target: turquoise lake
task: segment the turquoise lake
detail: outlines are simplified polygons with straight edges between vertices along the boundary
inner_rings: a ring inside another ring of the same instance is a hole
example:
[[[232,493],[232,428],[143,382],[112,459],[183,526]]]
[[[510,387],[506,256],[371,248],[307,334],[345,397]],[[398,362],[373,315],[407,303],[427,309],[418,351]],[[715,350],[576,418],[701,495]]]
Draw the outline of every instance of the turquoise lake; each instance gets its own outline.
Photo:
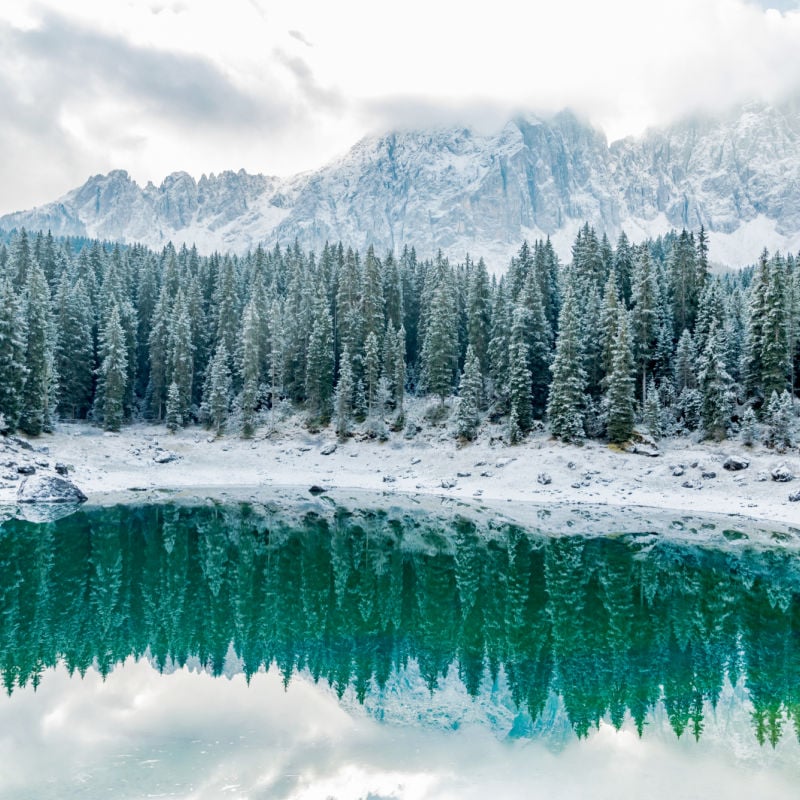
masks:
[[[385,512],[320,504],[296,508],[266,503],[163,504],[86,508],[50,523],[12,519],[0,523],[0,670],[5,691],[0,701],[0,798],[370,798],[664,797],[796,798],[800,771],[800,555],[783,541],[754,543],[732,529],[715,542],[672,537],[655,524],[643,532],[600,535],[535,528],[447,511]]]

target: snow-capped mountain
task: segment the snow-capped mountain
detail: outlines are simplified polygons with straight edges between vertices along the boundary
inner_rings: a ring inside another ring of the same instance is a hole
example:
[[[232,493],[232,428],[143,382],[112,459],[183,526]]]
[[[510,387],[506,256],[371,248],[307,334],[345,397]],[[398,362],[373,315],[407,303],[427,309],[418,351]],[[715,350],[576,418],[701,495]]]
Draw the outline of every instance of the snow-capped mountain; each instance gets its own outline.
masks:
[[[412,243],[423,256],[441,249],[455,258],[483,255],[498,269],[524,239],[551,235],[559,253],[567,258],[576,230],[585,220],[614,239],[623,229],[635,239],[674,228],[705,226],[711,233],[712,259],[732,264],[752,263],[762,248],[793,250],[800,247],[800,101],[776,106],[752,104],[720,117],[698,117],[608,145],[604,135],[566,110],[548,119],[518,115],[496,133],[487,136],[465,127],[403,131],[361,140],[342,158],[318,170],[284,179],[231,171],[195,180],[186,173],[172,173],[161,185],[140,187],[122,170],[94,177],[53,203],[0,218],[0,228],[50,229],[54,234],[82,235],[161,246],[167,242],[196,244],[202,252],[217,250],[245,251],[258,243],[293,242],[319,250],[326,241],[341,241],[360,248],[373,243],[379,253]]]

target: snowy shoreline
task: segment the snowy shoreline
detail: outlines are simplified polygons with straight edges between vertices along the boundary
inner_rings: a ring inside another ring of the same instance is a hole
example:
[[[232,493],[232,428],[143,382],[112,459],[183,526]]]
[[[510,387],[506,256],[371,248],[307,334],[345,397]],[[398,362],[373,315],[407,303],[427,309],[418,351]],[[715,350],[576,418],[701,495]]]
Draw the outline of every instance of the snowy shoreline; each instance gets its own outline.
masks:
[[[314,435],[297,423],[284,428],[277,434],[246,440],[231,435],[214,439],[199,426],[170,434],[162,426],[135,424],[113,434],[85,424],[59,424],[55,432],[30,440],[32,451],[14,444],[14,439],[0,439],[0,459],[5,467],[0,481],[0,505],[13,505],[22,475],[15,475],[15,465],[33,465],[40,474],[51,474],[57,461],[69,466],[69,478],[96,504],[110,501],[140,502],[158,492],[198,492],[204,497],[248,496],[271,489],[308,489],[312,484],[331,490],[415,497],[439,497],[499,509],[529,504],[535,507],[598,507],[612,511],[659,510],[697,515],[720,515],[800,527],[800,505],[787,499],[798,489],[800,477],[788,483],[772,481],[770,471],[783,463],[794,476],[800,476],[800,457],[796,449],[784,455],[761,447],[743,448],[737,442],[697,443],[685,438],[661,441],[661,455],[655,458],[620,452],[593,440],[579,446],[560,443],[541,432],[513,448],[487,436],[462,448],[444,432],[430,429],[410,441],[395,433],[385,443],[372,440],[337,442],[330,429]],[[750,463],[748,468],[734,473],[722,468],[726,456],[743,455]]]

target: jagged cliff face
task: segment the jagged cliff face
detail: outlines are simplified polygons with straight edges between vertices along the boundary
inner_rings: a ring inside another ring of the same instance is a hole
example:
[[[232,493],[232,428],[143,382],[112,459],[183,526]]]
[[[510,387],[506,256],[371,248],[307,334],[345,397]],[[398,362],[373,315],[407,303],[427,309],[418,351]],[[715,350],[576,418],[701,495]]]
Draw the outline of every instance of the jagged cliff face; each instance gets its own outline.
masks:
[[[160,246],[169,241],[195,243],[201,251],[222,250],[244,251],[260,243],[290,242],[297,238],[303,246],[320,249],[325,241],[342,241],[360,248],[373,243],[379,252],[413,244],[423,256],[441,249],[457,258],[468,252],[502,261],[526,238],[550,235],[565,257],[576,228],[586,221],[614,239],[623,229],[637,238],[674,228],[705,226],[712,234],[712,256],[735,264],[753,261],[762,247],[800,248],[800,104],[790,103],[782,106],[749,105],[725,117],[691,120],[608,145],[604,136],[567,111],[545,121],[534,117],[515,117],[497,135],[481,135],[467,128],[400,132],[362,139],[345,157],[317,171],[283,179],[232,171],[195,180],[185,173],[172,173],[159,187],[137,185],[123,170],[92,178],[54,203],[0,218],[0,228],[50,229],[55,234],[83,235]]]

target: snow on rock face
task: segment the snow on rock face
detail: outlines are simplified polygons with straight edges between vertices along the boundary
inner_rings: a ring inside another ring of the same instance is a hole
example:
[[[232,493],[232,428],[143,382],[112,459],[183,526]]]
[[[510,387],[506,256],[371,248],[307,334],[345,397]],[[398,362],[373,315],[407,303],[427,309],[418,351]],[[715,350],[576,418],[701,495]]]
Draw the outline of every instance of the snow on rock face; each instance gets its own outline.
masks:
[[[340,241],[362,249],[371,244],[380,252],[414,245],[422,257],[441,249],[453,257],[486,255],[497,270],[525,238],[551,236],[560,256],[568,260],[575,229],[585,220],[614,239],[623,229],[633,238],[659,234],[672,227],[707,228],[711,234],[711,255],[734,265],[753,262],[762,247],[797,249],[800,239],[800,103],[793,101],[777,107],[754,103],[717,118],[695,118],[608,145],[605,136],[567,111],[545,120],[530,115],[517,117],[489,136],[464,127],[396,132],[359,141],[344,157],[318,170],[286,179],[230,171],[196,180],[182,171],[171,174],[158,186],[139,187],[122,169],[93,178],[52,204],[0,218],[0,228],[51,229],[54,234],[86,235],[162,247],[167,241],[195,243],[203,253],[216,249],[242,252],[260,243],[293,243],[320,250],[326,241]]]
[[[16,500],[20,503],[31,504],[44,503],[48,504],[55,503],[81,503],[86,501],[87,497],[76,485],[62,477],[39,475],[35,475],[24,480],[19,487]]]

